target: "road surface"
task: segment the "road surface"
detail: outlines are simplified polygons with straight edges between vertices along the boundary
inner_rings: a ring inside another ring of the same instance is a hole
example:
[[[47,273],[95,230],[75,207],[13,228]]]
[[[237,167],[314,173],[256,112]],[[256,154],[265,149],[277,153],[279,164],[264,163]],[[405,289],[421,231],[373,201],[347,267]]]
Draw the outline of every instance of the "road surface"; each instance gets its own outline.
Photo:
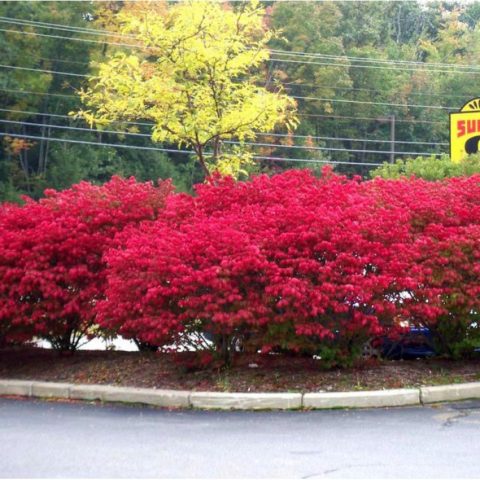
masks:
[[[142,407],[57,403],[28,400],[0,399],[0,477],[85,477],[252,478],[448,478],[480,478],[480,402],[468,402],[432,407],[296,412],[229,412],[171,411]]]

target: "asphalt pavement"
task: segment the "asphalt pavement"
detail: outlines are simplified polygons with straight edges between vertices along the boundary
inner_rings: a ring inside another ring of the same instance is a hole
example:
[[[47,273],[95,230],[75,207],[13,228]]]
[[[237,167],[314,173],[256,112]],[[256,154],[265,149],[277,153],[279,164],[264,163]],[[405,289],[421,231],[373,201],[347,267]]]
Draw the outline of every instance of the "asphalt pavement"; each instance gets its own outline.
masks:
[[[0,476],[14,478],[100,477],[173,478],[480,478],[480,401],[474,401],[436,406],[361,410],[261,412],[170,411],[146,407],[118,406],[48,402],[0,398]]]

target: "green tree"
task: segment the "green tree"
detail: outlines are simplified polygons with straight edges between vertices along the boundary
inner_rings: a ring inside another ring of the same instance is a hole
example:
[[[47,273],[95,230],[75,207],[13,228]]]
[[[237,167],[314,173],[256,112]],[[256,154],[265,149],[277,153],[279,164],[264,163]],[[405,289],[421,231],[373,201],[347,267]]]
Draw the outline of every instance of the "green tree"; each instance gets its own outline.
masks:
[[[92,19],[103,4],[59,2],[5,2],[0,5],[1,28],[10,32],[0,32],[0,65],[33,69],[23,70],[13,68],[1,69],[0,82],[0,101],[4,110],[0,113],[0,200],[16,200],[20,194],[25,193],[37,198],[41,196],[45,188],[65,188],[83,179],[98,183],[106,181],[114,174],[129,176],[134,175],[140,180],[145,180],[172,177],[180,190],[190,190],[193,182],[201,178],[188,156],[138,149],[146,145],[143,137],[74,130],[67,128],[85,127],[83,120],[68,118],[68,111],[81,109],[81,102],[76,92],[83,86],[84,76],[90,72],[90,60],[101,61],[108,50],[108,38],[100,35],[89,35],[69,30],[77,28],[93,28]],[[134,148],[120,148],[71,143],[70,140],[130,145]],[[39,27],[37,22],[47,22],[62,29]],[[20,138],[24,136],[44,137],[40,139]],[[148,134],[146,146],[151,146]],[[74,74],[51,73],[46,71]]]
[[[159,5],[146,2],[143,9],[138,7],[121,9],[113,18],[122,34],[133,36],[130,40],[137,48],[126,53],[120,50],[113,52],[107,61],[98,64],[98,73],[92,77],[89,88],[82,92],[81,97],[87,108],[78,113],[91,124],[102,128],[111,123],[141,119],[153,121],[152,140],[159,142],[168,142],[192,148],[205,174],[214,169],[236,176],[251,159],[242,144],[246,140],[254,140],[258,132],[267,132],[279,125],[295,127],[294,102],[280,91],[273,93],[256,83],[261,66],[270,55],[266,45],[274,33],[264,27],[264,11],[256,0],[245,3],[236,8],[214,1],[189,0],[164,7],[164,13],[159,15]],[[239,141],[238,147],[229,147],[224,141]]]
[[[457,163],[453,163],[448,155],[444,155],[440,157],[435,156],[411,158],[403,160],[398,160],[393,164],[386,163],[371,172],[371,178],[378,177],[389,179],[397,179],[403,177],[409,177],[413,176],[432,181],[441,180],[445,178],[461,176],[468,176],[480,173],[480,155],[472,155]]]

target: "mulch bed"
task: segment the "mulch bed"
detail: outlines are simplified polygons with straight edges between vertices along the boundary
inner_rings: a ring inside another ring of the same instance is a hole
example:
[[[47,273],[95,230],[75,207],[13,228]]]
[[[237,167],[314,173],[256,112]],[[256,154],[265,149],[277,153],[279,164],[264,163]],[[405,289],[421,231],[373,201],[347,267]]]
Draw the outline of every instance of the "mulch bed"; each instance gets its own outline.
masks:
[[[8,378],[91,384],[106,384],[141,387],[211,391],[262,392],[289,391],[294,392],[370,390],[478,381],[480,377],[480,359],[465,361],[450,361],[443,359],[429,359],[402,361],[376,360],[361,364],[354,368],[325,370],[321,368],[321,362],[310,358],[281,355],[238,355],[231,369],[209,368],[197,371],[184,367],[191,359],[188,353],[178,354],[108,351],[79,351],[73,354],[60,354],[54,351],[38,348],[17,349],[0,350],[0,378]]]

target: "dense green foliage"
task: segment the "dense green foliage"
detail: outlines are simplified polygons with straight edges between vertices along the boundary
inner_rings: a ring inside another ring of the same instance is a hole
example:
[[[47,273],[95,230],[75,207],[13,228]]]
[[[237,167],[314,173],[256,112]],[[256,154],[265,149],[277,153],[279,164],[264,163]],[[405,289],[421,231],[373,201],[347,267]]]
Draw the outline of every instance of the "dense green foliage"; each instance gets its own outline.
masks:
[[[137,45],[135,53],[113,52],[106,60],[98,65],[98,71],[90,78],[88,87],[80,93],[85,108],[77,114],[93,125],[105,128],[119,121],[146,120],[151,122],[152,140],[159,142],[171,142],[193,150],[207,178],[214,171],[235,177],[247,174],[251,163],[248,141],[255,141],[258,134],[281,128],[293,129],[296,125],[295,102],[281,91],[273,92],[258,84],[258,68],[268,60],[270,55],[268,44],[274,33],[264,25],[265,9],[255,0],[246,1],[242,9],[227,9],[217,0],[185,0],[163,8],[163,3],[153,3],[142,10],[135,4],[129,9],[124,7],[116,19],[118,29]],[[107,13],[99,19],[110,18]]]
[[[252,153],[266,157],[292,158],[313,163],[304,163],[264,159],[257,162],[255,170],[269,172],[302,166],[319,168],[323,161],[344,162],[336,166],[337,171],[367,176],[373,165],[390,160],[392,117],[395,117],[393,149],[395,160],[446,152],[448,148],[448,112],[459,109],[467,100],[478,96],[476,65],[480,46],[479,9],[477,4],[451,1],[419,2],[405,1],[394,2],[272,2],[268,4],[265,22],[282,33],[270,42],[271,60],[257,70],[261,84],[275,92],[279,82],[291,96],[297,97],[300,124],[294,136],[261,136],[256,140],[264,145],[252,147]],[[68,113],[82,108],[77,93],[86,84],[86,76],[94,72],[92,62],[102,62],[114,47],[109,43],[125,43],[121,36],[106,36],[78,29],[111,29],[112,23],[98,23],[100,9],[115,15],[127,2],[1,2],[0,9],[0,64],[28,70],[0,67],[0,199],[16,199],[22,192],[38,198],[45,187],[64,188],[82,179],[101,184],[113,174],[134,175],[140,180],[173,177],[178,189],[187,191],[202,178],[202,172],[189,154],[135,149],[139,147],[176,149],[176,145],[150,142],[148,126],[118,125],[110,129],[124,134],[63,129],[57,127],[87,128],[84,121],[68,117]],[[126,145],[134,148],[58,142],[51,138]],[[42,22],[64,26],[63,30],[25,21]],[[235,1],[232,8],[241,8],[241,3]],[[20,139],[16,136],[44,137]]]
[[[46,187],[65,188],[83,179],[99,183],[106,181],[114,174],[126,176],[134,175],[140,180],[174,177],[179,190],[187,190],[196,178],[192,163],[187,155],[168,156],[164,153],[150,150],[141,150],[33,139],[26,141],[13,137],[0,139],[0,198],[14,200],[22,192],[38,198]],[[81,76],[70,76],[34,71],[2,69],[0,79],[0,102],[3,110],[18,110],[31,113],[14,113],[10,111],[1,111],[0,132],[12,135],[27,135],[37,137],[48,137],[81,141],[140,146],[151,145],[142,138],[78,130],[59,129],[54,126],[87,127],[83,121],[67,118],[69,112],[80,108],[81,104],[76,92],[86,79]],[[90,71],[89,62],[102,58],[107,45],[28,35],[0,31],[0,64],[33,69],[87,75]],[[94,6],[81,2],[14,2],[0,4],[0,15],[4,17],[47,22],[76,27],[89,27],[85,16]],[[34,33],[73,38],[93,38],[71,32],[40,28],[21,27],[2,23],[1,28],[8,30],[21,30]],[[4,123],[6,121],[35,123],[39,125],[28,125],[17,123]]]
[[[370,174],[372,178],[377,177],[388,179],[398,179],[401,177],[409,177],[413,176],[433,181],[453,177],[468,176],[480,173],[480,155],[476,154],[468,157],[459,163],[453,163],[448,155],[444,155],[440,157],[435,156],[411,158],[404,160],[398,160],[393,164],[385,163],[380,167],[372,171]]]

